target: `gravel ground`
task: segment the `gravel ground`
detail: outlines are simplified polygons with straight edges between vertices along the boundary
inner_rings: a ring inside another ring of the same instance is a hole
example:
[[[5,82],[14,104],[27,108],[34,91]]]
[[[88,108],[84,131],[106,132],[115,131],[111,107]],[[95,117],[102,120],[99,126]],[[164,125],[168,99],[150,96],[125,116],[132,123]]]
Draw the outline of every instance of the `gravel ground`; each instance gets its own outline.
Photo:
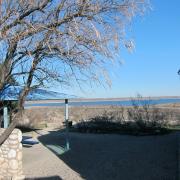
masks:
[[[76,180],[80,179],[95,180],[165,180],[177,180],[178,168],[177,137],[177,133],[159,136],[148,136],[140,137],[124,135],[114,135],[100,134],[102,135],[89,134],[71,133],[69,134],[71,150],[59,156],[56,155],[43,145],[57,145],[62,146],[65,142],[65,134],[59,131],[50,131],[47,135],[44,131],[38,138],[42,144],[35,145],[29,148],[25,147],[23,149],[23,166],[25,175],[30,178],[37,177],[44,179],[55,179]]]

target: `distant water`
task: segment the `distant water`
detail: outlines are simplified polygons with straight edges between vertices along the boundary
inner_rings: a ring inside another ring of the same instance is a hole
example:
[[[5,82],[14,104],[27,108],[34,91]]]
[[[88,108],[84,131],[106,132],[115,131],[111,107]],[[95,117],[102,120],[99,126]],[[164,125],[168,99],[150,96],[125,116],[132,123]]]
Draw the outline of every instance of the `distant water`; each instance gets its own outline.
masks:
[[[76,102],[69,102],[69,105],[72,106],[98,106],[102,105],[102,106],[106,105],[115,106],[130,106],[132,105],[132,101],[130,100],[126,100],[124,101],[98,101]],[[147,100],[136,101],[134,102],[141,104],[139,105],[147,104],[147,103],[151,105],[159,104],[176,103],[180,103],[180,98],[169,99],[165,98],[167,99],[163,99]],[[39,103],[29,104],[25,104],[25,107],[33,107],[37,106],[46,107],[60,106],[64,106],[64,103],[62,102],[58,103],[56,102],[52,103],[52,102],[50,103]]]

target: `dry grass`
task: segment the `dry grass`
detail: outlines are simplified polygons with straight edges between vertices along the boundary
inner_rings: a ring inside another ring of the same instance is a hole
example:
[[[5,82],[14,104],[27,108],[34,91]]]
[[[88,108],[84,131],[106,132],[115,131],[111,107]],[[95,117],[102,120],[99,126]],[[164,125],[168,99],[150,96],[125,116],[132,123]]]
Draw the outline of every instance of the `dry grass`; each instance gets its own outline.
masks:
[[[26,109],[25,112],[23,119],[23,122],[20,123],[24,126],[34,128],[46,126],[55,127],[61,127],[63,126],[64,116],[64,108],[62,107],[31,107],[33,108]],[[126,120],[127,116],[127,107],[121,108],[123,107],[117,106],[83,106],[79,107],[70,107],[69,110],[69,118],[73,123],[74,124],[79,122],[82,120],[87,120],[104,114],[107,113],[111,114],[112,113],[117,114],[117,117],[118,116],[122,115],[122,111],[123,111],[123,115]],[[156,106],[160,111],[168,115],[167,119],[171,125],[179,125],[180,123],[180,109],[177,108],[177,105],[175,108],[172,104],[171,106],[165,105],[165,107],[164,108],[163,105],[157,106]]]

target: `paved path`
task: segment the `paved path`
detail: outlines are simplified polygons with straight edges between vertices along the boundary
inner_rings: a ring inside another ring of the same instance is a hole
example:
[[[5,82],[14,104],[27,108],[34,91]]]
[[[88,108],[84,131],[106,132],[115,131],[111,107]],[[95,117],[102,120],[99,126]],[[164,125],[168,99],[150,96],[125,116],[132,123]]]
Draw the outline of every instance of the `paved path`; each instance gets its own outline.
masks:
[[[54,178],[48,178],[51,179],[59,179],[76,180],[80,179],[95,180],[165,180],[177,180],[178,169],[177,142],[177,134],[172,134],[160,136],[152,136],[140,137],[121,135],[100,135],[88,134],[70,133],[70,140],[71,150],[59,156],[56,155],[41,144],[28,148],[24,148],[24,158],[23,165],[25,174],[29,177],[39,177],[54,176]],[[44,134],[38,138],[43,144],[50,145],[57,145],[61,146],[64,145],[64,133],[52,131],[48,134]]]

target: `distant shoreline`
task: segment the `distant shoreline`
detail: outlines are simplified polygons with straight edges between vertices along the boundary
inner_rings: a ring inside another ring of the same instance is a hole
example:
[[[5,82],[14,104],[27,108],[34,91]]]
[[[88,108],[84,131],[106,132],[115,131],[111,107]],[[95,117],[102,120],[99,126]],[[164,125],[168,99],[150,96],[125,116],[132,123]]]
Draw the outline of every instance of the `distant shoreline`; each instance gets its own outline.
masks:
[[[136,97],[126,97],[122,98],[80,98],[74,99],[76,98],[69,99],[70,102],[90,102],[107,101],[128,101],[134,99],[139,99]],[[40,104],[43,103],[41,104],[50,103],[60,103],[64,102],[64,99],[56,99],[54,100],[39,100],[33,101],[35,100],[26,101],[26,104],[38,104],[36,103]],[[180,99],[180,96],[157,96],[155,97],[142,97],[142,100],[152,100],[169,99]]]

